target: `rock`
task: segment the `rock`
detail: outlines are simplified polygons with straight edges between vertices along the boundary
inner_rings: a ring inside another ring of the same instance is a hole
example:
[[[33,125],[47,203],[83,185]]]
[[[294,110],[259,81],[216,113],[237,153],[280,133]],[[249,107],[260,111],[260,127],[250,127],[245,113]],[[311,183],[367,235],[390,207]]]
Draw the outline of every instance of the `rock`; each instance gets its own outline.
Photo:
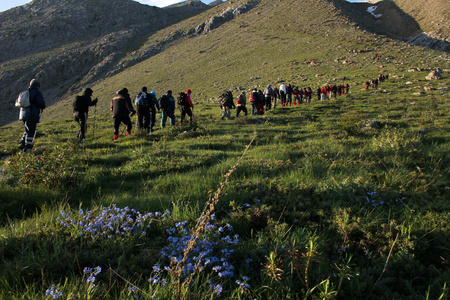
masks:
[[[431,72],[426,76],[427,81],[428,80],[437,80],[442,79],[441,73],[437,70],[435,70]]]
[[[360,129],[364,130],[365,129],[381,129],[381,123],[375,120],[368,119],[364,119],[366,120],[361,121],[359,125]]]

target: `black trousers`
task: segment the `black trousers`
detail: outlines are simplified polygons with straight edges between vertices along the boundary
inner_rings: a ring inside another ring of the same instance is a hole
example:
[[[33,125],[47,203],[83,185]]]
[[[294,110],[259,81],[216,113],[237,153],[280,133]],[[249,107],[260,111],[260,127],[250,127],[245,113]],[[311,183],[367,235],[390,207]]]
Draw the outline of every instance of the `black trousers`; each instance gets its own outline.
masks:
[[[120,124],[121,123],[125,124],[127,127],[127,131],[131,131],[132,127],[132,124],[129,116],[128,115],[126,116],[117,116],[113,117],[114,123],[114,135],[118,135],[119,134],[119,130]]]
[[[80,139],[84,139],[85,137],[86,132],[87,128],[87,113],[83,112],[74,112],[74,120],[80,125],[80,129],[77,136]]]

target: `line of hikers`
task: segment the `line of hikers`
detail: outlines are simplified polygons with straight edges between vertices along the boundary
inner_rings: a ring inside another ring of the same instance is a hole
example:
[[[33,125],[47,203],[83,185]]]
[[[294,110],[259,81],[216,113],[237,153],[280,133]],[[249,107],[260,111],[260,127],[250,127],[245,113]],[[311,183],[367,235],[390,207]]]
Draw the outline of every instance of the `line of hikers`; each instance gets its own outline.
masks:
[[[285,106],[299,105],[305,103],[311,103],[311,100],[313,92],[310,87],[304,88],[300,88],[296,86],[286,85],[283,83],[278,87],[273,87],[270,84],[262,91],[255,88],[250,92],[249,101],[251,108],[251,115],[262,115],[267,111],[276,107],[278,99],[282,107]],[[241,111],[247,116],[247,110],[246,106],[247,102],[245,91],[243,91],[237,96],[235,105],[233,95],[231,91],[224,91],[219,97],[219,102],[222,112],[221,119],[230,119],[231,115],[231,109],[237,108],[235,117],[238,117]],[[344,94],[348,94],[350,86],[347,84],[340,84],[338,85],[329,85],[322,87],[318,87],[316,91],[319,100],[331,99],[332,96],[336,97]]]
[[[162,116],[160,126],[164,128],[169,117],[172,126],[176,124],[175,115],[175,110],[177,105],[180,110],[180,118],[179,125],[182,125],[186,117],[189,116],[189,124],[193,123],[193,109],[194,107],[191,96],[192,91],[188,89],[184,92],[180,92],[176,101],[170,89],[158,99],[154,91],[148,93],[146,87],[142,87],[141,91],[136,95],[134,103],[136,110],[134,109],[128,89],[124,88],[120,90],[113,96],[110,107],[113,116],[114,124],[114,129],[113,140],[117,140],[119,136],[119,128],[121,123],[125,124],[126,128],[126,135],[130,135],[133,126],[130,117],[137,113],[136,126],[145,133],[150,133],[156,123],[156,113],[162,111]],[[38,80],[32,79],[28,87],[25,91],[20,93],[14,105],[20,108],[19,118],[23,123],[25,131],[19,143],[19,147],[23,152],[28,153],[32,151],[41,114],[46,107],[43,95],[40,90],[41,86]],[[80,128],[76,137],[81,140],[85,139],[87,126],[87,122],[89,107],[98,105],[98,98],[92,99],[93,91],[91,88],[86,88],[81,96],[77,95],[72,103],[74,120],[79,124]],[[94,114],[94,128],[95,126],[95,112]]]
[[[191,97],[192,90],[188,89],[184,92],[179,93],[176,102],[171,90],[169,90],[157,99],[155,91],[147,92],[147,87],[144,86],[135,98],[136,111],[133,107],[129,93],[127,88],[120,89],[113,97],[110,108],[113,114],[114,124],[114,132],[113,139],[116,140],[119,136],[119,129],[120,123],[126,124],[126,135],[131,135],[132,125],[130,117],[137,113],[137,125],[138,129],[146,133],[151,133],[156,123],[156,113],[162,111],[162,115],[160,127],[164,128],[169,117],[172,126],[176,124],[175,115],[176,104],[180,109],[180,120],[179,124],[182,125],[185,118],[189,115],[189,125],[193,120],[193,103]]]
[[[157,99],[155,91],[148,92],[147,87],[143,86],[141,90],[134,98],[134,105],[137,107],[134,109],[130,94],[127,88],[121,89],[113,96],[110,107],[113,116],[114,124],[114,131],[113,140],[119,139],[119,129],[122,122],[126,127],[126,136],[131,135],[132,127],[131,117],[137,113],[137,118],[136,122],[137,128],[145,133],[151,133],[156,123],[156,113],[162,111],[162,115],[160,127],[164,128],[169,117],[171,125],[175,125],[175,115],[176,103],[180,109],[181,117],[179,124],[182,125],[186,115],[189,116],[189,123],[193,122],[193,105],[191,97],[191,90],[189,89],[179,94],[176,102],[170,90]],[[93,92],[89,87],[84,92],[82,96],[76,96],[73,106],[73,112],[75,120],[80,124],[80,130],[77,137],[81,140],[85,138],[86,128],[86,122],[89,106],[96,106],[98,99],[90,100]]]
[[[368,81],[365,82],[366,90],[367,91],[369,91],[369,87],[372,86],[373,89],[377,89],[378,88],[378,84],[386,80],[388,80],[389,76],[388,74],[386,75],[380,74],[378,78],[372,79]]]

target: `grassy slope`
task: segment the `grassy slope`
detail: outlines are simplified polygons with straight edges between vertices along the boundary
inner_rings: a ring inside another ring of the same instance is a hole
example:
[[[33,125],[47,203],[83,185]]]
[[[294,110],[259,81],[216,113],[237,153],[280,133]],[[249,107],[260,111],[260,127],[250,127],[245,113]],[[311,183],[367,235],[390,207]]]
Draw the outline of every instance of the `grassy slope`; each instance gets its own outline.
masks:
[[[244,239],[239,252],[255,259],[251,274],[252,298],[281,297],[307,291],[304,276],[289,276],[288,266],[278,265],[287,272],[281,282],[271,280],[260,270],[270,252],[277,248],[278,255],[287,254],[295,229],[305,228],[319,245],[310,269],[311,284],[317,284],[334,273],[332,266],[345,256],[342,246],[355,257],[348,276],[360,273],[350,281],[346,281],[340,291],[343,298],[359,298],[368,294],[376,298],[424,297],[429,287],[432,295],[440,295],[443,283],[449,279],[448,266],[448,210],[448,136],[450,120],[448,105],[441,89],[446,82],[430,82],[432,90],[423,94],[427,70],[446,64],[444,54],[410,46],[365,34],[347,26],[326,3],[313,1],[291,2],[305,13],[297,18],[285,9],[285,3],[263,1],[253,10],[205,36],[189,38],[173,44],[169,49],[123,73],[105,80],[92,87],[101,100],[94,123],[92,109],[87,143],[81,146],[73,140],[78,128],[71,119],[55,120],[41,124],[36,144],[38,160],[17,154],[15,142],[22,132],[20,125],[5,126],[0,140],[3,155],[13,155],[3,160],[3,177],[10,177],[9,170],[16,171],[11,179],[0,181],[2,217],[5,225],[2,229],[2,290],[19,296],[27,285],[26,297],[35,299],[52,283],[64,277],[75,283],[83,266],[110,266],[135,283],[135,273],[147,277],[152,265],[159,261],[158,251],[165,242],[164,229],[175,221],[194,220],[200,215],[203,205],[223,180],[223,176],[236,161],[256,132],[257,138],[231,178],[218,204],[217,213],[220,222],[230,222]],[[136,93],[143,84],[160,94],[169,88],[175,91],[192,88],[197,102],[195,126],[167,128],[147,137],[121,136],[117,142],[112,141],[112,121],[107,111],[111,92],[125,86]],[[273,110],[266,114],[266,124],[251,124],[250,118],[219,122],[219,107],[206,101],[218,95],[223,88],[263,86],[282,80],[302,86],[323,84],[345,76],[351,85],[351,94],[329,101]],[[173,212],[168,222],[147,239],[118,241],[113,250],[102,244],[81,243],[64,233],[55,221],[60,209],[77,211],[79,206],[89,209],[112,203],[122,207],[129,206],[145,212],[168,209]],[[380,72],[390,73],[391,79],[381,85],[379,91],[362,92],[362,83]],[[256,204],[246,218],[230,208],[230,202],[254,204],[257,198],[267,207]],[[363,119],[375,119],[383,124],[382,130],[359,130],[358,124]],[[68,102],[55,107],[46,117],[65,118],[69,114]],[[329,36],[332,32],[339,33],[339,46],[331,47]],[[161,32],[149,38],[149,43],[162,39],[167,33]],[[116,291],[125,299],[122,283],[119,279]],[[347,51],[365,48],[374,51],[358,54]],[[374,52],[382,55],[381,61],[373,63]],[[411,67],[423,68],[423,72],[406,72]],[[324,20],[339,20],[319,25],[318,15]],[[66,289],[74,291],[83,287],[69,284]],[[337,288],[339,278],[331,277],[331,283]],[[389,256],[388,272],[381,273]],[[272,286],[274,294],[264,289],[265,284]],[[54,257],[66,257],[55,265]],[[225,294],[230,296],[234,291],[230,286]],[[30,184],[17,186],[17,180]],[[305,64],[313,59],[318,65]],[[6,215],[17,220],[6,221]],[[375,197],[366,194],[376,191]]]

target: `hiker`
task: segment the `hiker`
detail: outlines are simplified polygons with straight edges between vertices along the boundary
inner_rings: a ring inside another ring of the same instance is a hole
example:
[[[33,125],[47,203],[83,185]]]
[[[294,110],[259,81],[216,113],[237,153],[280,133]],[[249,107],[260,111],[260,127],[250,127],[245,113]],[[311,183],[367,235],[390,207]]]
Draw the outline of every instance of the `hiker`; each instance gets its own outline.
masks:
[[[258,106],[259,113],[260,115],[264,115],[264,106],[265,108],[264,96],[263,92],[260,90],[258,91],[259,95],[259,99]]]
[[[168,90],[166,94],[161,96],[159,99],[159,104],[162,111],[161,128],[164,128],[168,116],[171,120],[171,125],[174,126],[175,124],[175,118],[174,114],[175,108],[175,100],[172,94],[172,90]]]
[[[149,107],[150,109],[151,117],[150,128],[150,132],[153,131],[153,127],[155,126],[156,122],[156,110],[157,108],[158,112],[161,110],[159,104],[158,100],[156,97],[156,93],[155,91],[151,91],[149,95],[150,95]]]
[[[272,97],[273,99],[274,94],[273,90],[270,84],[268,84],[263,93],[264,93],[265,109],[266,111],[271,109]]]
[[[190,116],[189,123],[190,124],[192,124],[193,120],[193,108],[194,108],[191,97],[192,90],[188,89],[187,88],[186,93],[181,92],[178,97],[177,102],[179,106],[181,114],[180,123],[179,123],[181,126],[186,115]]]
[[[259,114],[258,110],[259,112],[259,93],[258,93],[256,88],[254,88],[251,93],[249,99],[250,105],[251,103],[251,115],[257,115]]]
[[[125,123],[127,132],[126,133],[127,136],[131,135],[132,123],[130,117],[130,112],[132,117],[136,112],[133,107],[131,101],[127,88],[123,88],[116,93],[113,98],[111,104],[110,109],[113,114],[114,126],[114,132],[113,141],[118,139],[120,123]]]
[[[151,119],[149,101],[151,101],[149,94],[147,92],[147,86],[146,88],[145,86],[141,88],[141,92],[138,93],[136,97],[135,102],[137,113],[138,127],[141,131],[142,129],[147,133],[151,132],[150,131],[150,125]]]
[[[286,105],[288,104],[290,107],[292,104],[292,98],[293,90],[291,84],[288,84],[288,86],[286,88],[287,101]]]
[[[309,87],[304,90],[305,100],[307,103],[311,103],[312,94],[312,90],[311,87]]]
[[[276,108],[277,97],[278,99],[280,96],[279,91],[277,87],[273,87],[273,95],[274,93],[273,100],[273,108]]]
[[[320,101],[321,99],[321,94],[322,90],[320,86],[319,86],[316,91],[317,95],[317,100]]]
[[[366,90],[367,91],[369,91],[370,82],[368,81],[365,82]]]
[[[23,152],[27,153],[31,153],[34,145],[34,141],[38,125],[40,121],[40,115],[46,107],[42,93],[40,90],[40,83],[36,79],[32,79],[28,89],[30,102],[30,106],[26,107],[21,107],[20,110],[19,118],[23,123],[25,131],[21,140],[19,143],[19,147]]]
[[[349,90],[350,87],[348,83],[345,85],[345,94],[348,94]]]
[[[73,103],[73,112],[74,120],[80,125],[80,129],[76,137],[81,140],[85,139],[85,137],[87,126],[87,121],[89,106],[93,106],[97,104],[98,100],[97,98],[93,100],[91,98],[93,92],[91,88],[86,88],[81,96],[76,96],[76,97]]]
[[[299,101],[299,90],[297,86],[294,86],[293,89],[293,93],[292,91],[293,97],[293,104],[295,105],[300,104]]]
[[[223,120],[226,118],[229,120],[231,116],[231,109],[236,108],[236,107],[233,100],[233,96],[231,91],[224,91],[220,97],[219,96],[220,107],[222,110],[221,120]]]
[[[281,106],[284,106],[286,102],[286,88],[284,84],[285,83],[282,83],[279,88],[280,98],[281,102]]]
[[[237,118],[242,110],[244,112],[244,116],[247,116],[246,101],[245,91],[242,91],[240,95],[239,94],[236,100],[236,104],[237,108],[235,117],[236,116]]]

